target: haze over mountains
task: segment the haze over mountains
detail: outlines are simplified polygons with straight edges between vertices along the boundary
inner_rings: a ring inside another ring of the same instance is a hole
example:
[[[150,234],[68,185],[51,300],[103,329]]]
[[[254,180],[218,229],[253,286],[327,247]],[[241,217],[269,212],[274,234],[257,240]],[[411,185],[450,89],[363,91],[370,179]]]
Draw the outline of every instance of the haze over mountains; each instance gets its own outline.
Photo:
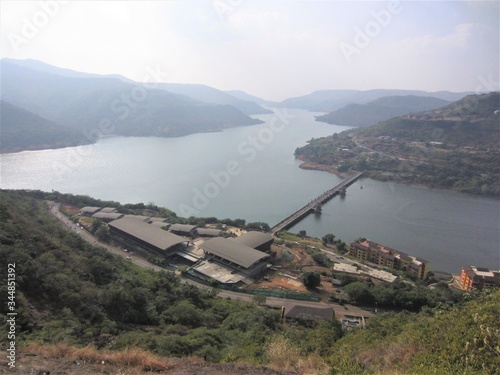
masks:
[[[388,119],[406,114],[427,110],[431,110],[442,107],[450,103],[450,102],[439,98],[423,96],[408,95],[406,96],[390,96],[380,98],[365,104],[350,104],[337,110],[321,116],[317,116],[316,120],[332,124],[359,127],[372,125]]]
[[[0,109],[1,113],[1,133],[0,152],[15,152],[24,150],[65,147],[70,146],[75,146],[87,143],[90,143],[80,131],[60,125],[30,112],[10,104],[2,100]]]
[[[320,90],[304,96],[289,98],[279,104],[280,107],[287,107],[303,109],[319,112],[329,112],[337,110],[345,106],[353,103],[364,104],[383,97],[400,96],[407,96],[409,95],[430,97],[442,99],[448,101],[456,101],[473,92],[466,92],[456,93],[447,91],[431,92],[416,90],[402,90],[380,89],[362,91],[360,90]]]
[[[1,90],[2,108],[7,108],[2,114],[2,152],[12,152],[26,149],[55,148],[95,142],[98,137],[107,135],[175,137],[193,133],[217,131],[236,126],[247,126],[263,122],[248,115],[272,113],[267,107],[287,107],[318,111],[331,111],[346,105],[346,107],[318,118],[319,120],[342,125],[363,126],[396,116],[424,109],[433,109],[445,104],[450,100],[461,99],[466,93],[437,92],[433,93],[411,90],[329,90],[317,91],[305,96],[287,99],[280,103],[268,101],[237,90],[225,92],[205,85],[169,83],[159,83],[154,71],[147,79],[149,83],[138,83],[118,75],[101,75],[84,73],[57,67],[35,60],[2,59],[0,63],[2,73]],[[37,140],[29,134],[43,134]]]
[[[178,136],[198,132],[216,131],[235,126],[243,126],[261,123],[261,121],[251,118],[232,105],[201,102],[186,96],[176,94],[160,89],[160,85],[151,83],[147,86],[112,76],[98,76],[79,73],[35,63],[39,69],[32,69],[14,60],[3,59],[1,63],[2,77],[2,100],[58,124],[92,134],[91,139],[93,141],[97,132],[107,135],[144,136]],[[249,102],[248,107],[253,107],[256,111],[263,112],[257,104]],[[2,122],[13,117],[6,118]]]

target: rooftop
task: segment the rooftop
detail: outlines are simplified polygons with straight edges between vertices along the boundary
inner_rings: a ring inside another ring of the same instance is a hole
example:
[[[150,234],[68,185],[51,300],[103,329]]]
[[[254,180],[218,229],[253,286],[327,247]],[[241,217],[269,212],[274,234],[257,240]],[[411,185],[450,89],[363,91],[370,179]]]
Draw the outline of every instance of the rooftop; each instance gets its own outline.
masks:
[[[101,208],[102,207],[97,207],[87,206],[80,209],[80,212],[91,213],[91,214],[96,212],[100,210]]]
[[[183,224],[172,224],[169,229],[171,231],[183,232],[188,233],[195,229],[197,227],[193,225]]]
[[[95,213],[91,216],[94,218],[103,219],[115,220],[120,218],[125,215],[117,212],[106,212],[100,211]]]
[[[274,240],[273,236],[271,234],[257,231],[250,231],[238,237],[230,239],[233,241],[247,246],[252,248],[256,248]]]
[[[216,237],[206,241],[200,246],[204,251],[246,268],[249,268],[256,263],[264,259],[269,257],[269,255],[250,247],[222,237]]]
[[[140,220],[127,216],[113,221],[108,224],[110,227],[115,228],[126,233],[159,249],[166,250],[171,247],[186,241],[185,239],[174,234]]]
[[[285,311],[284,316],[287,318],[292,318],[306,320],[328,320],[334,318],[334,311],[332,306],[320,306],[302,305],[291,302],[285,302]]]

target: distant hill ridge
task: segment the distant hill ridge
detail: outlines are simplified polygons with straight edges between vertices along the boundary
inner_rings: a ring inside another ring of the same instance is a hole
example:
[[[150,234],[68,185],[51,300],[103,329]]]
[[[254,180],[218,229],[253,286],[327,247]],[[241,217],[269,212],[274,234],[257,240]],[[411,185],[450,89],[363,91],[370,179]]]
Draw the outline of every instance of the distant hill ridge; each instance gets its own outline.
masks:
[[[17,65],[16,60],[3,59],[1,63],[2,78],[1,92],[2,100],[65,127],[85,133],[131,136],[154,136],[167,137],[180,136],[198,132],[217,131],[231,127],[257,124],[263,122],[246,115],[234,106],[227,104],[223,105],[200,102],[189,97],[168,92],[160,88],[149,89],[138,83],[129,82],[125,79],[112,76],[98,76],[82,74],[68,70],[62,70],[59,76],[57,67],[43,68],[52,72],[28,68],[26,63]]]
[[[498,147],[499,143],[500,126],[500,92],[493,92],[488,94],[470,95],[460,100],[437,109],[416,113],[391,119],[361,130],[357,135],[376,137],[385,135],[409,141],[443,141],[461,147],[469,146],[480,147],[487,145]]]
[[[449,104],[449,102],[440,98],[410,95],[405,96],[392,96],[380,98],[366,104],[350,104],[342,108],[324,115],[316,117],[316,120],[332,124],[357,127],[368,126],[395,117],[414,112],[439,108]]]
[[[287,99],[278,104],[279,107],[284,107],[304,109],[317,112],[332,112],[350,104],[364,104],[384,97],[399,96],[421,96],[437,98],[448,101],[456,101],[474,92],[467,92],[455,93],[446,91],[430,92],[415,90],[374,89],[364,91],[358,90],[319,90],[307,95]]]
[[[326,137],[311,140],[307,146],[296,149],[295,156],[304,161],[303,168],[326,170],[335,173],[350,173],[363,170],[365,176],[384,181],[392,181],[436,187],[481,195],[500,196],[500,92],[493,92],[488,94],[472,95],[440,108],[396,117],[365,128],[353,129]]]
[[[16,152],[24,150],[33,150],[74,146],[91,143],[91,141],[85,138],[83,134],[75,129],[68,128],[25,110],[8,103],[2,100],[0,109],[1,117],[1,134],[0,153],[12,152]]]

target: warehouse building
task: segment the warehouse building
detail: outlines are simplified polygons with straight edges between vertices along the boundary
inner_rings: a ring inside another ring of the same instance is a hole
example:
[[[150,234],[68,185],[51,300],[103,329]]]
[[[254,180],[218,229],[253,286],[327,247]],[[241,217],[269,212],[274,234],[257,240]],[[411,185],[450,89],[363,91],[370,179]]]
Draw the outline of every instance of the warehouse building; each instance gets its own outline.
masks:
[[[102,220],[106,222],[108,222],[119,219],[124,216],[123,214],[116,212],[103,212],[102,210],[98,212],[97,212],[92,215],[92,218],[94,218]]]
[[[221,234],[225,233],[221,230],[213,228],[197,228],[198,235],[202,237],[218,237],[223,235]]]
[[[185,239],[141,220],[139,220],[127,216],[113,221],[108,224],[111,235],[119,238],[156,254],[165,256],[169,256],[184,248]]]
[[[286,302],[282,309],[282,320],[286,322],[294,321],[307,324],[310,322],[325,320],[332,320],[335,318],[335,314],[334,310],[332,306],[309,305],[305,305],[297,303],[291,302]]]
[[[91,216],[97,212],[101,210],[101,207],[86,206],[86,207],[81,208],[79,212],[82,215],[87,216]]]
[[[232,240],[220,237],[216,237],[208,240],[203,243],[201,247],[205,253],[206,259],[210,261],[215,261],[238,272],[248,276],[254,277],[267,268],[267,261],[270,257],[268,254]]]
[[[273,236],[271,234],[257,231],[250,231],[238,237],[230,239],[235,242],[252,248],[261,251],[265,252],[269,251],[274,240]]]
[[[169,229],[170,232],[180,235],[184,236],[195,237],[197,234],[196,230],[196,226],[192,225],[184,224],[172,224]]]
[[[148,223],[151,221],[151,217],[142,215],[136,215],[129,214],[125,215],[126,218],[130,218],[135,220],[144,222]]]

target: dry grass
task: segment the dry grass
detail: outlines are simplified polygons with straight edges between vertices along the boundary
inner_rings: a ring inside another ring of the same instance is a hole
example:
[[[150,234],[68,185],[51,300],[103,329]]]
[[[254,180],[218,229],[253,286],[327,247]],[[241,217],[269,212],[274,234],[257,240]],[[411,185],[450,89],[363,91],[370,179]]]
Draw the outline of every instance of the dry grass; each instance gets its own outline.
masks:
[[[365,351],[358,354],[358,360],[364,364],[368,368],[375,370],[380,370],[387,373],[398,373],[399,368],[407,368],[410,364],[413,357],[421,351],[420,347],[414,343],[394,343],[385,347],[380,347]]]
[[[327,373],[329,369],[328,365],[324,361],[319,355],[311,354],[305,357],[301,355],[299,349],[288,339],[282,336],[276,336],[269,344],[267,348],[267,354],[270,361],[269,367],[278,371],[293,372],[301,374],[320,374]]]
[[[82,348],[71,346],[65,344],[43,345],[33,343],[26,347],[25,351],[42,355],[49,358],[58,359],[67,359],[96,364],[106,364],[118,367],[136,368],[142,371],[165,371],[172,367],[171,361],[167,358],[157,357],[151,353],[139,348],[130,348],[119,351],[100,351],[93,347],[89,346]]]

